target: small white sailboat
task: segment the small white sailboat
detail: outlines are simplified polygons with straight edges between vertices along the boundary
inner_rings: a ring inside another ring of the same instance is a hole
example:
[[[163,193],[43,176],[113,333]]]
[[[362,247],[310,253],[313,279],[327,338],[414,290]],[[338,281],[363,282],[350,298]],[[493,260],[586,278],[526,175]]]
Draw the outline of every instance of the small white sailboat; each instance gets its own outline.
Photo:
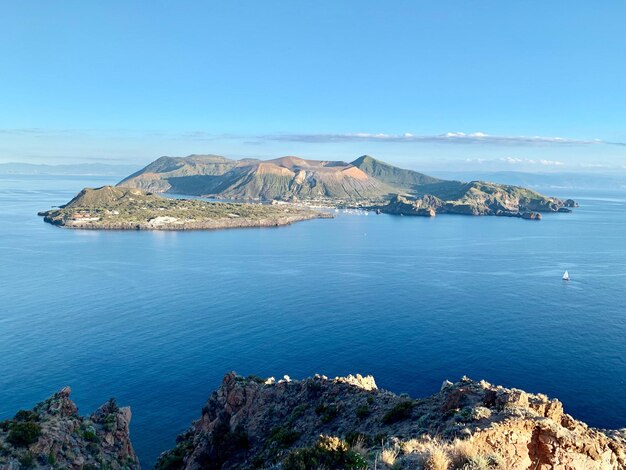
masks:
[[[562,279],[565,281],[569,281],[570,279],[569,272],[566,270],[563,275]]]

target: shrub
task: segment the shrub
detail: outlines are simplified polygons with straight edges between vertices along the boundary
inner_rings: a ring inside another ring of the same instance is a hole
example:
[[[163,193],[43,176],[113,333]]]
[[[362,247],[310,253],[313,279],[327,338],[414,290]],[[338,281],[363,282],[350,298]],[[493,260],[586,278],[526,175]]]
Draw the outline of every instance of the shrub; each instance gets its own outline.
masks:
[[[107,414],[103,421],[103,425],[106,431],[110,432],[114,430],[116,428],[117,424],[117,418],[115,414]]]
[[[392,424],[410,418],[414,405],[412,401],[402,401],[397,404],[383,416],[382,421],[385,424]]]
[[[269,437],[268,435],[267,443],[271,444],[275,443],[279,448],[288,448],[296,442],[300,436],[299,432],[282,427],[277,427],[271,430]]]
[[[338,406],[335,404],[325,405],[327,404],[319,404],[315,410],[316,414],[320,416],[322,423],[329,423],[337,417],[339,413]]]
[[[34,466],[34,458],[32,454],[32,453],[27,451],[19,456],[18,460],[22,468],[26,469],[33,468]]]
[[[364,419],[371,414],[371,411],[368,405],[359,405],[361,406],[357,407],[355,413],[358,419],[362,420]]]
[[[41,428],[39,424],[34,422],[16,422],[11,425],[7,439],[7,441],[15,446],[21,447],[25,447],[37,441],[41,433]]]
[[[191,441],[182,441],[177,443],[176,448],[161,455],[155,466],[155,470],[170,470],[182,468],[184,457],[190,453],[193,447]]]
[[[308,406],[307,404],[300,404],[293,408],[293,409],[290,415],[287,420],[288,424],[293,424],[295,421],[303,416]]]
[[[88,426],[87,428],[83,430],[83,438],[91,442],[99,442],[99,439],[93,426]]]
[[[37,421],[40,419],[39,418],[38,414],[32,411],[23,410],[19,410],[16,414],[14,418],[14,421],[24,422],[33,421]]]
[[[318,442],[313,446],[300,449],[290,452],[283,462],[283,470],[312,470],[320,468],[335,469],[345,469],[349,470],[366,469],[368,464],[365,458],[357,452],[351,450],[346,442],[336,437],[324,436],[320,436]]]

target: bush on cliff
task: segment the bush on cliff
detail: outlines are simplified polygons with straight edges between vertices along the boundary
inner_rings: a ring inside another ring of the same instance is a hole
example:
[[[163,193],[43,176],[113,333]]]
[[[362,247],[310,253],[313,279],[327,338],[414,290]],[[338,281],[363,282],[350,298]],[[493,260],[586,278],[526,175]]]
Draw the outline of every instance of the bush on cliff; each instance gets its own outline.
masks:
[[[350,449],[346,442],[336,437],[326,436],[320,436],[318,442],[313,446],[295,450],[289,453],[283,462],[283,470],[312,470],[321,468],[332,469],[346,469],[350,470],[365,469],[369,466],[366,459],[358,453]]]
[[[414,405],[412,401],[405,400],[407,401],[402,401],[397,404],[382,417],[382,422],[389,425],[409,418],[411,415]]]
[[[17,447],[25,447],[36,442],[41,434],[41,428],[39,424],[34,422],[16,422],[11,425],[7,439],[7,441]]]

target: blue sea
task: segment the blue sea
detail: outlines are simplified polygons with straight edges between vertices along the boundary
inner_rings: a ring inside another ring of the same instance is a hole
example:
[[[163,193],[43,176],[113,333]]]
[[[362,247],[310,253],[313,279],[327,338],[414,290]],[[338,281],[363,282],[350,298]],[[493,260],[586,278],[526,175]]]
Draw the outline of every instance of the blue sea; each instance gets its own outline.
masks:
[[[490,217],[438,216],[434,218],[342,215],[332,220],[313,220],[282,228],[246,229],[205,232],[108,232],[74,231],[45,224],[35,213],[66,202],[84,187],[115,183],[111,178],[2,176],[0,184],[0,419],[12,416],[19,408],[28,408],[68,384],[82,413],[88,414],[111,396],[132,407],[131,437],[144,467],[149,468],[161,451],[173,447],[176,435],[187,428],[227,371],[267,376],[303,378],[319,372],[331,376],[353,373],[374,374],[379,387],[420,397],[436,392],[444,379],[458,380],[462,375],[559,397],[568,412],[596,427],[626,427],[626,192],[552,190],[552,195],[577,198],[581,207],[570,214],[549,214],[540,222]],[[573,278],[568,284],[560,279],[566,269]]]

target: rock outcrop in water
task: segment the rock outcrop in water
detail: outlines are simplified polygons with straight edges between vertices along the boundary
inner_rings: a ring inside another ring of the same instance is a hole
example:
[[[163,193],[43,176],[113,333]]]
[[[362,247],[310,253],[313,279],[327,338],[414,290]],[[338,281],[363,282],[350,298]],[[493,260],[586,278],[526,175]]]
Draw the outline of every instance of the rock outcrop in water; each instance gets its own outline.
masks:
[[[48,399],[38,404],[30,411],[19,411],[14,418],[0,422],[0,469],[14,470],[31,468],[52,469],[92,469],[131,470],[140,468],[129,438],[130,408],[120,408],[113,399],[104,404],[89,417],[80,417],[76,406],[70,399],[70,388],[66,387]]]
[[[208,399],[200,417],[187,432],[178,436],[176,448],[161,455],[157,464],[157,469],[217,469],[268,468],[303,469],[378,468],[444,470],[526,469],[601,470],[626,468],[626,442],[622,433],[593,429],[564,413],[562,404],[554,399],[464,378],[455,383],[445,382],[440,392],[426,399],[413,399],[378,389],[372,377],[353,376],[331,379],[322,376],[296,381],[285,378],[277,382],[253,377],[243,378],[233,373],[226,375],[220,388]]]

